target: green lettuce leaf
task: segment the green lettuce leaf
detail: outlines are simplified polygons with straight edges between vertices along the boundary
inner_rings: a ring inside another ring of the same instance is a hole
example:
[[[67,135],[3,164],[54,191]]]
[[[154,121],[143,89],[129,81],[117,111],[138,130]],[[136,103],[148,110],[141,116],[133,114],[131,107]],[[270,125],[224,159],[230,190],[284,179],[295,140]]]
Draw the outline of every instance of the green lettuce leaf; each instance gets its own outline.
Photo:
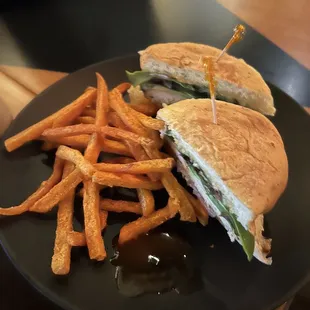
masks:
[[[180,82],[175,79],[169,77],[162,74],[158,74],[145,71],[138,71],[132,72],[126,71],[127,77],[131,84],[135,86],[140,85],[144,83],[149,82],[153,79],[162,80],[168,81],[176,84],[173,88],[174,90],[176,85],[179,88],[181,88],[195,92],[197,91],[195,87],[192,85]],[[206,86],[205,92],[208,92],[208,88]],[[181,89],[176,89],[179,90]]]
[[[205,176],[201,176],[196,170],[194,166],[187,160],[187,164],[189,168],[191,173],[193,174],[195,178],[199,178],[204,185],[204,189],[205,189],[207,194],[210,199],[220,212],[223,217],[229,222],[233,229],[236,235],[240,237],[241,244],[246,254],[249,261],[251,261],[254,252],[255,242],[254,236],[241,225],[237,219],[236,215],[230,213],[227,207],[213,195],[210,189],[211,186],[209,180]]]

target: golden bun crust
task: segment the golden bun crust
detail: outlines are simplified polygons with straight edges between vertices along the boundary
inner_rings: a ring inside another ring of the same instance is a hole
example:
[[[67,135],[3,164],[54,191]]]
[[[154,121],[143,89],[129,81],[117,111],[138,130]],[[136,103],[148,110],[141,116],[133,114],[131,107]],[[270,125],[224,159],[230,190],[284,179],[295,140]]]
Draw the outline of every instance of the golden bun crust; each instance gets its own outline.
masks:
[[[190,99],[175,103],[158,111],[157,117],[165,121],[167,128],[178,133],[182,140],[194,150],[196,156],[202,159],[211,167],[238,199],[256,214],[262,214],[272,209],[287,185],[288,175],[288,163],[286,154],[280,134],[271,122],[265,117],[259,113],[246,108],[221,101],[217,101],[217,111],[218,125],[212,123],[212,108],[210,99]]]
[[[216,57],[220,54],[221,50],[207,45],[184,42],[182,43],[169,43],[155,44],[148,47],[143,51],[140,52],[140,65],[142,69],[147,71],[163,73],[182,82],[197,85],[209,85],[205,79],[204,74],[204,68],[201,59],[202,56],[209,56]],[[259,72],[245,62],[244,60],[225,54],[218,63],[215,64],[214,73],[218,84],[216,88],[218,93],[226,97],[230,101],[236,99],[241,105],[249,107],[262,113],[268,115],[275,115],[275,110],[273,100],[270,89],[265,82]]]

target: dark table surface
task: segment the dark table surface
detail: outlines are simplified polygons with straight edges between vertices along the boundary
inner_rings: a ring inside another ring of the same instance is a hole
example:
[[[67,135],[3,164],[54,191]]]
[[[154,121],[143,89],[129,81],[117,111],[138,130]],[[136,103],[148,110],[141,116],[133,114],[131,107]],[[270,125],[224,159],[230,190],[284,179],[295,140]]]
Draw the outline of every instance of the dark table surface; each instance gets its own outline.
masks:
[[[0,64],[24,66],[57,71],[71,72],[90,64],[114,57],[133,53],[153,43],[177,41],[188,41],[205,43],[221,48],[225,45],[232,33],[232,29],[241,20],[212,0],[136,0],[132,1],[94,0],[39,0],[0,0]],[[277,86],[296,100],[301,105],[310,106],[310,72],[262,36],[248,27],[246,39],[231,49],[231,54],[243,58],[258,70],[266,80]],[[0,308],[4,310],[11,309],[28,309],[37,308],[49,310],[60,309],[35,291],[17,272],[6,257],[2,249],[0,251]],[[310,308],[307,299],[310,290],[306,287],[297,297],[293,303],[291,310],[305,310]]]

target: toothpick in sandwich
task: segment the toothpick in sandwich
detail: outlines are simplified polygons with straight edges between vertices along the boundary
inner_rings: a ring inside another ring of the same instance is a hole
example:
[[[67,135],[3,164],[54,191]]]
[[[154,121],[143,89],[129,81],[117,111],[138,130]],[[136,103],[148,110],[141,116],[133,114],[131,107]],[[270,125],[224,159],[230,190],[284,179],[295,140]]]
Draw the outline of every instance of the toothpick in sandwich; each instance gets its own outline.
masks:
[[[205,70],[205,77],[206,79],[209,83],[209,88],[211,101],[212,105],[213,121],[214,124],[217,124],[216,102],[215,95],[215,90],[216,82],[214,78],[214,61],[213,57],[205,57],[203,60],[203,62]]]
[[[217,59],[216,60],[217,63],[220,59],[228,50],[233,44],[238,42],[242,40],[246,32],[246,28],[243,25],[239,24],[234,28],[234,33],[230,40],[221,52]]]

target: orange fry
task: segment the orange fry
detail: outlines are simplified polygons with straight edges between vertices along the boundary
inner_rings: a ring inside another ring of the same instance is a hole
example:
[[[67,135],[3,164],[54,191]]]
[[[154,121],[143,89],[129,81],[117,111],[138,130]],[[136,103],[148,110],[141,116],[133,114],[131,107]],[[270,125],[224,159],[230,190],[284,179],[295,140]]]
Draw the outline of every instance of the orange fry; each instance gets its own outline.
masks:
[[[110,93],[109,98],[110,107],[115,111],[127,127],[133,132],[141,136],[146,137],[148,136],[148,131],[131,112],[132,112],[132,110],[129,106],[123,99],[121,94],[118,89],[114,88]]]
[[[111,126],[126,130],[127,128],[123,121],[121,119],[117,114],[116,112],[112,111],[110,111],[108,115],[109,126],[110,124]]]
[[[134,158],[138,161],[140,161],[149,160],[150,158],[146,153],[144,149],[138,143],[134,143],[129,141],[126,141],[125,143],[129,149],[129,150]],[[153,181],[158,181],[160,178],[160,174],[156,173],[148,173],[148,177]]]
[[[82,123],[80,124],[94,124],[95,122],[95,118],[88,116],[80,116],[82,117],[78,117],[76,120],[76,124]]]
[[[176,212],[175,208],[169,206],[169,202],[168,205],[164,208],[154,212],[148,216],[142,217],[134,221],[123,226],[120,232],[118,243],[122,244],[133,239],[137,238],[139,235],[144,234],[153,229],[159,226],[176,215],[177,210]]]
[[[87,245],[86,242],[85,232],[80,232],[72,231],[70,232],[69,232],[67,236],[67,240],[68,244],[72,247],[85,246]]]
[[[56,118],[53,122],[52,128],[53,127],[58,127],[68,125],[73,121],[79,116],[80,116],[86,106],[92,103],[92,102],[95,98],[97,94],[96,89],[94,89],[84,93],[87,94],[93,94],[94,92],[94,96],[91,97],[91,100],[87,100],[86,103],[88,104],[82,104],[77,108],[73,110],[72,109],[70,110],[65,111]]]
[[[91,134],[99,131],[99,127],[93,124],[78,124],[76,125],[68,126],[64,127],[52,128],[45,130],[42,134],[43,137],[50,138],[68,137],[73,136],[87,134]]]
[[[63,275],[68,274],[70,270],[71,256],[71,247],[67,241],[67,235],[71,230],[72,232],[73,224],[74,192],[75,194],[74,188],[69,191],[69,192],[62,201],[59,202],[57,217],[57,221],[56,236],[54,246],[54,253],[52,259],[51,266],[53,273],[59,275]],[[67,177],[74,169],[74,165],[72,163],[66,162],[64,167],[63,178]]]
[[[180,201],[180,207],[179,211],[180,213],[180,217],[182,221],[196,222],[196,217],[195,212],[191,204],[185,194],[182,187],[181,186],[177,181],[171,172],[167,172],[162,175],[162,179],[161,180],[163,185],[171,198],[175,198]]]
[[[41,213],[45,213],[51,210],[55,206],[73,189],[79,184],[82,180],[81,174],[79,170],[75,169],[75,170],[57,184],[44,196],[40,199],[31,207],[30,207],[29,211]]]
[[[87,242],[89,257],[98,261],[103,261],[106,257],[106,252],[103,239],[101,235],[100,223],[99,204],[99,198],[100,200],[99,191],[99,186],[90,180],[84,182],[84,190],[83,202],[84,218],[85,234]]]
[[[86,87],[87,88],[83,91],[86,92],[91,90],[95,90],[97,88],[90,86]]]
[[[142,124],[146,127],[157,131],[160,130],[164,129],[165,125],[164,121],[147,116],[135,110],[132,110],[131,112],[141,123]],[[131,104],[130,106],[132,107]]]
[[[141,161],[124,164],[116,164],[100,163],[93,165],[96,169],[101,171],[121,173],[138,174],[145,174],[155,172],[165,172],[169,171],[173,168],[174,164],[174,158],[168,158],[166,159],[160,159]]]
[[[113,127],[103,126],[105,127],[100,127],[95,125],[89,124],[79,124],[75,125],[63,127],[53,128],[45,130],[42,134],[43,137],[52,138],[65,137],[86,134],[98,133],[112,137],[116,139],[127,140],[140,143],[142,145],[148,145],[153,143],[153,141],[147,138],[143,137],[131,132],[121,129]]]
[[[121,142],[107,139],[100,139],[100,145],[101,151],[108,153],[123,155],[127,156],[131,156],[131,154],[128,148],[128,147]]]
[[[36,202],[44,196],[52,189],[54,185],[58,183],[61,179],[63,168],[64,163],[62,159],[56,157],[55,161],[52,174],[48,180],[43,182],[42,183],[40,187],[30,196],[22,203],[20,205],[8,208],[0,208],[0,215],[10,216],[17,215],[21,214],[29,210],[29,208],[33,206]]]
[[[93,182],[103,185],[110,186],[110,187],[114,186],[132,188],[142,188],[152,190],[157,190],[162,188],[162,186],[160,182],[153,182],[149,180],[149,179],[145,177],[132,175],[128,174],[118,174],[107,172],[101,172],[101,171],[95,173],[92,178]]]
[[[148,160],[149,158],[144,149],[135,141],[135,142],[130,141],[126,140],[128,141],[124,141],[125,144],[128,148],[132,156],[138,161],[144,160]],[[123,122],[115,112],[110,112],[109,114],[109,118],[111,122],[112,125],[120,129],[126,130],[126,126]],[[160,179],[160,176],[157,174],[152,173],[148,174],[149,178],[153,181],[156,181]]]
[[[126,164],[131,163],[136,161],[132,158],[128,157],[114,157],[112,158],[106,159],[105,158],[104,163],[115,164]]]
[[[45,129],[52,127],[54,121],[64,115],[80,114],[80,111],[84,109],[89,103],[93,101],[96,95],[96,89],[88,92],[84,93],[78,98],[70,104],[62,109],[39,122],[31,126],[14,136],[6,140],[5,144],[7,151],[11,152],[24,144],[32,140],[38,139]]]
[[[96,110],[93,109],[89,107],[86,107],[83,111],[81,115],[84,116],[92,117],[95,118],[96,116]]]
[[[204,206],[202,205],[200,201],[193,196],[185,189],[184,188],[184,192],[186,196],[191,203],[195,211],[196,216],[199,222],[204,226],[206,226],[208,223],[209,214],[208,213]]]
[[[87,245],[86,241],[85,232],[78,232],[72,231],[68,233],[67,238],[67,242],[72,246],[85,246]],[[102,210],[99,214],[100,220],[101,230],[103,230],[106,228],[107,222],[108,212]]]
[[[107,114],[109,110],[108,93],[108,88],[105,81],[101,75],[97,73],[96,72],[97,82],[97,89],[98,89],[97,93],[96,110],[96,115],[95,122],[97,126],[104,126],[108,124],[107,115]]]
[[[116,90],[117,88],[119,92],[123,94],[131,87],[131,84],[127,82],[123,82],[125,83],[122,83],[117,86],[116,85]]]
[[[139,188],[141,189],[137,189],[137,192],[142,209],[143,216],[148,216],[155,211],[155,201],[152,192],[149,190],[143,189]]]
[[[84,156],[78,151],[62,145],[58,149],[56,153],[56,156],[63,159],[71,162],[75,164],[78,169],[80,170],[83,175],[89,178],[93,177],[92,176],[96,171],[96,170],[90,162],[84,158]]]
[[[85,191],[84,188],[81,188],[77,193],[78,196],[83,197]],[[99,191],[100,191],[105,188],[108,187],[103,185],[98,185],[99,187]]]
[[[137,202],[126,201],[118,200],[106,199],[102,199],[100,202],[100,209],[106,211],[119,213],[126,212],[138,214],[142,214],[142,211],[141,204]]]
[[[86,148],[88,143],[89,143],[90,137],[89,135],[76,135],[78,136],[62,137],[51,137],[45,138],[60,145],[66,145],[75,148],[80,149],[84,149]],[[131,156],[131,153],[127,147],[122,143],[121,142],[112,140],[105,139],[102,141],[100,141],[101,149],[101,151],[108,153]]]
[[[133,142],[137,142],[142,145],[148,145],[153,143],[153,141],[148,138],[143,137],[129,131],[128,131],[121,129],[118,128],[105,126],[106,127],[102,127],[99,129],[100,133],[114,138],[117,139],[126,140],[124,141],[129,140]]]
[[[154,103],[150,102],[148,103],[130,103],[129,106],[133,109],[148,116],[156,116],[157,111],[160,109],[159,105],[158,105]]]
[[[90,258],[99,261],[104,260],[106,256],[106,252],[103,239],[101,235],[100,225],[99,204],[99,198],[100,200],[99,192],[100,190],[98,185],[93,183],[91,180],[83,181],[84,189],[83,203],[84,219],[85,233],[89,255]],[[109,108],[108,101],[108,89],[105,81],[100,74],[96,73],[97,81],[97,89],[96,112],[95,125],[99,127],[107,125],[107,113]],[[82,163],[84,165],[88,160],[90,164],[97,162],[100,152],[102,139],[96,131],[91,137],[88,145],[85,151]],[[92,174],[94,170],[88,166],[90,174]]]

